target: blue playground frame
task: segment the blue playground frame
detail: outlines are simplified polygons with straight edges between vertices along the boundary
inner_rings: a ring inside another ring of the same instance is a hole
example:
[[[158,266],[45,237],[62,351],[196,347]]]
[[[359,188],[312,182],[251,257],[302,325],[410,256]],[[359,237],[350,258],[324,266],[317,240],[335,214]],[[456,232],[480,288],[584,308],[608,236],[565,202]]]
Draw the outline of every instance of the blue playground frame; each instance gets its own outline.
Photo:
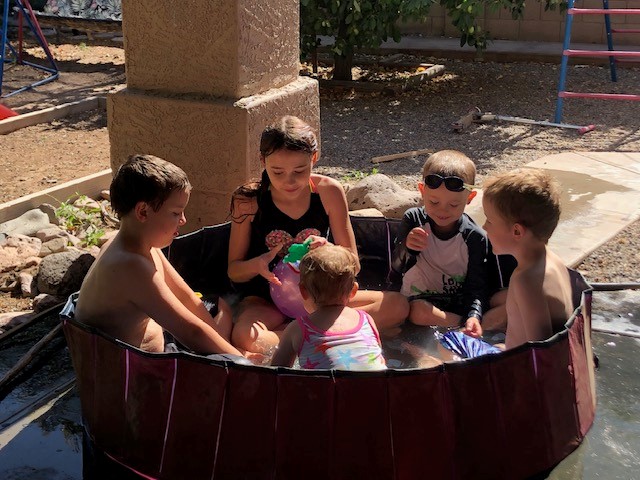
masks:
[[[28,0],[13,0],[16,5],[16,9],[21,17],[25,19],[28,26],[35,36],[40,46],[45,53],[48,65],[41,65],[23,60],[21,53],[22,37],[20,28],[20,53],[12,46],[8,39],[8,25],[11,0],[4,0],[2,16],[2,23],[0,33],[1,37],[0,60],[0,98],[6,98],[24,91],[50,82],[56,80],[59,76],[59,70]],[[43,79],[17,89],[3,95],[4,66],[9,63],[15,63],[28,66],[51,74]]]

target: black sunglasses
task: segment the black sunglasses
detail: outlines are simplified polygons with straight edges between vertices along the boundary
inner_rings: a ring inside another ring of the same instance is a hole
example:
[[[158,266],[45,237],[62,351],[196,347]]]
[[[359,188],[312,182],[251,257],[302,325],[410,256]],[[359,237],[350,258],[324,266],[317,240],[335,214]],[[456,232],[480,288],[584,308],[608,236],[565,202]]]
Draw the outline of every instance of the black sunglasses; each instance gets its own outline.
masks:
[[[433,189],[438,189],[443,182],[447,190],[455,192],[460,192],[466,189],[472,191],[475,185],[466,184],[462,178],[455,176],[450,176],[444,177],[440,175],[436,174],[428,174],[424,179],[425,184],[428,188]]]

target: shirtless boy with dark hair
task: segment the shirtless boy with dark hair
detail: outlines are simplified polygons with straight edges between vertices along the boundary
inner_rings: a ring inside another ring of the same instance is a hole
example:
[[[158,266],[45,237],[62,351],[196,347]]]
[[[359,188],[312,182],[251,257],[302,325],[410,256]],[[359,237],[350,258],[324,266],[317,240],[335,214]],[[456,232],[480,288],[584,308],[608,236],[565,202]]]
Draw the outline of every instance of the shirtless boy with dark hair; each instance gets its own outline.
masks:
[[[141,349],[152,352],[163,352],[165,348],[163,329],[169,332],[185,346],[199,353],[207,354],[216,353],[241,354],[229,341],[232,324],[228,306],[222,301],[217,315],[213,318],[198,297],[167,260],[161,249],[169,245],[178,233],[178,229],[186,223],[184,211],[189,199],[191,186],[184,171],[171,163],[150,155],[133,155],[118,170],[111,184],[111,204],[121,220],[120,229],[116,236],[104,246],[85,278],[80,291],[75,314],[78,321],[97,328],[114,337]]]

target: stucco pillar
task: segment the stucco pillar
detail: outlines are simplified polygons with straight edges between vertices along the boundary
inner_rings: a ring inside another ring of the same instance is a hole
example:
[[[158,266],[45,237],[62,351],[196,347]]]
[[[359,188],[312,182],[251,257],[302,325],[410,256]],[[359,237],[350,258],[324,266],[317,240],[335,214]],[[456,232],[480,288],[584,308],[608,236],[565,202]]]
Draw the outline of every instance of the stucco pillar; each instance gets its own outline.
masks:
[[[319,129],[319,100],[317,82],[299,75],[299,0],[187,0],[177,3],[152,0],[123,0],[123,29],[126,65],[127,88],[108,97],[107,106],[112,168],[116,169],[132,153],[147,153],[159,156],[180,166],[186,171],[194,187],[187,213],[186,231],[221,222],[227,218],[231,192],[239,185],[259,175],[261,169],[258,153],[259,137],[263,127],[284,114],[297,115]]]

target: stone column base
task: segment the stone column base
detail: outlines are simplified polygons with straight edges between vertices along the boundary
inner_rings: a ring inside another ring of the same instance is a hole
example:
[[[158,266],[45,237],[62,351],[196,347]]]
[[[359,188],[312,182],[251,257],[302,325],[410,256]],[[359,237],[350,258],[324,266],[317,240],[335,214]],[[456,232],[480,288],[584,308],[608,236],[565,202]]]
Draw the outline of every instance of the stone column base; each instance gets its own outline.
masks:
[[[295,115],[310,123],[319,134],[319,95],[317,82],[304,76],[283,87],[270,90],[262,94],[237,100],[222,99],[174,98],[133,91],[126,89],[109,96],[107,100],[108,124],[111,149],[111,166],[114,171],[131,155],[138,153],[155,155],[176,164],[185,170],[193,186],[190,202],[186,212],[187,224],[183,231],[191,231],[227,220],[231,193],[235,188],[253,178],[258,178],[262,170],[259,158],[259,145],[260,135],[265,126],[284,115]]]

